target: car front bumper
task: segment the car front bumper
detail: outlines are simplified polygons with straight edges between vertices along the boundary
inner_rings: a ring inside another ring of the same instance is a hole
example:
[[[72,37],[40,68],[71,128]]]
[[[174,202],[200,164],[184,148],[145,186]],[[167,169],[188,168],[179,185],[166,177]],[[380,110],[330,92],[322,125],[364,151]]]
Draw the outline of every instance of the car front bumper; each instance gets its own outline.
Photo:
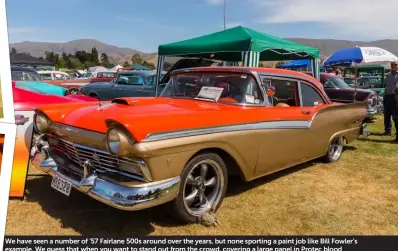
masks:
[[[80,180],[71,177],[64,172],[62,172],[62,167],[57,164],[51,156],[51,152],[47,146],[44,146],[38,151],[31,153],[33,158],[31,162],[33,166],[46,173],[52,176],[57,176],[70,182],[73,188],[80,191],[97,200],[105,204],[122,210],[133,211],[140,210],[156,206],[173,200],[178,194],[180,182],[180,177],[176,177],[169,179],[156,182],[150,182],[142,185],[124,186],[102,179],[94,174]]]

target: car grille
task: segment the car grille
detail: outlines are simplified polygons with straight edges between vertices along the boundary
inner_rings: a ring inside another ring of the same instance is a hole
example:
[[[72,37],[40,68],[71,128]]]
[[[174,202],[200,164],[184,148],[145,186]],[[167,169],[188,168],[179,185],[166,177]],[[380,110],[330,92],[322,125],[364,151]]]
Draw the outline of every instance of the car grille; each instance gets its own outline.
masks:
[[[117,175],[139,180],[144,181],[144,177],[141,171],[142,160],[131,159],[127,158],[121,158],[114,156],[107,152],[102,150],[96,149],[75,143],[66,140],[58,136],[52,135],[49,138],[49,145],[51,148],[55,148],[61,151],[73,162],[81,167],[85,161],[89,160],[91,162],[92,166],[96,173],[108,174]],[[120,168],[122,165],[126,167],[124,169]],[[136,171],[129,171],[125,169],[134,170]]]

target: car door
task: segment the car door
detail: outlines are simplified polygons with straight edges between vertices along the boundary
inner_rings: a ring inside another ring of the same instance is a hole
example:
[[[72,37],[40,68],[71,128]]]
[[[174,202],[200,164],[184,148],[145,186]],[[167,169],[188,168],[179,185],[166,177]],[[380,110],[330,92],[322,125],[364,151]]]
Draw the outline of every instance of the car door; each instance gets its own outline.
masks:
[[[145,81],[143,77],[135,74],[130,74],[132,75],[120,75],[116,83],[116,91],[117,97],[144,97],[148,95],[147,90],[145,87]]]
[[[271,87],[275,88],[275,93],[273,97],[267,96],[273,107],[264,107],[264,112],[269,116],[270,112],[272,117],[270,122],[273,124],[270,129],[262,130],[257,162],[255,176],[260,176],[269,173],[300,163],[304,156],[308,155],[306,151],[308,127],[312,112],[308,114],[308,109],[304,108],[300,106],[299,88],[299,82],[293,79],[278,77],[262,77],[262,82],[265,87]],[[289,106],[287,107],[277,107],[279,106]],[[263,118],[266,121],[270,119]]]

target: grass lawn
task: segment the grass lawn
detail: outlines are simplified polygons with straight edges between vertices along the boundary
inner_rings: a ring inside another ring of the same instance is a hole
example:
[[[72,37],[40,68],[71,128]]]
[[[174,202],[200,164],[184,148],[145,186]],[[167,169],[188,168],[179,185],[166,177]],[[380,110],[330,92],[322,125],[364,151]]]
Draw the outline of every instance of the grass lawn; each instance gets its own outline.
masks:
[[[0,89],[0,118],[4,118],[3,109],[2,93],[2,91],[0,87]],[[0,85],[1,87],[1,82],[0,81]]]
[[[144,211],[126,212],[110,208],[76,191],[72,192],[69,198],[50,188],[50,179],[46,177],[28,177],[26,200],[10,200],[6,229],[7,235],[173,235],[236,235],[241,234],[278,235],[309,234],[342,235],[381,235],[385,234],[398,235],[398,144],[391,143],[394,137],[376,136],[383,132],[382,117],[375,124],[370,125],[370,132],[376,135],[363,138],[346,147],[341,160],[332,164],[327,164],[317,161],[295,167],[250,183],[245,183],[239,180],[230,180],[227,196],[217,214],[221,223],[220,227],[207,227],[200,225],[180,225],[172,216],[168,207],[162,206]]]

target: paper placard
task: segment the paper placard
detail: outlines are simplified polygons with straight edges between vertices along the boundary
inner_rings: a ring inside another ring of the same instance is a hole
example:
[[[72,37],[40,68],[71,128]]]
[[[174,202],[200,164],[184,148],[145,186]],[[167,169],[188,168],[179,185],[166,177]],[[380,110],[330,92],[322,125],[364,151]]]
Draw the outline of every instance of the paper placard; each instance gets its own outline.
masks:
[[[196,99],[208,99],[216,101],[219,99],[224,89],[224,88],[215,87],[203,86],[200,91]]]

